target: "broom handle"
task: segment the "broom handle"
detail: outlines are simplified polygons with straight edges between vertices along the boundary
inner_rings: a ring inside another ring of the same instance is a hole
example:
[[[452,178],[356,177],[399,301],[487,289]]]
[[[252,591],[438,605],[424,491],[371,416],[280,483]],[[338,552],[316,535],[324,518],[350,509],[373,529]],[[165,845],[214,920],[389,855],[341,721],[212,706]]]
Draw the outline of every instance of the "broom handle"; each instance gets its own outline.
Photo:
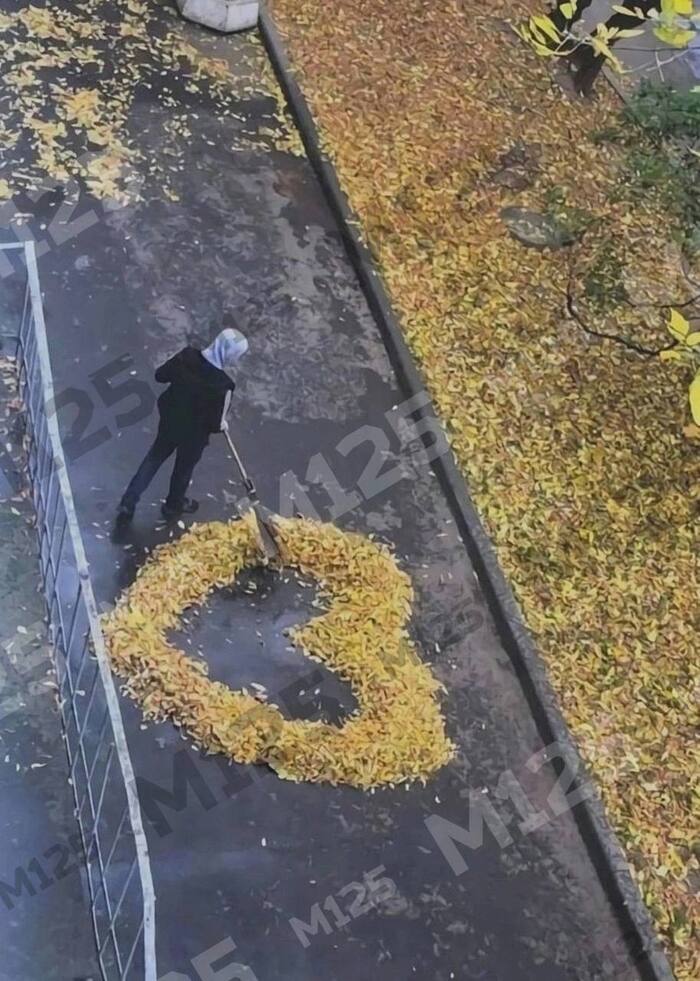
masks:
[[[240,456],[233,442],[228,429],[223,430],[230,452],[233,457],[247,491],[251,499],[257,500],[257,492],[254,484],[247,472]]]

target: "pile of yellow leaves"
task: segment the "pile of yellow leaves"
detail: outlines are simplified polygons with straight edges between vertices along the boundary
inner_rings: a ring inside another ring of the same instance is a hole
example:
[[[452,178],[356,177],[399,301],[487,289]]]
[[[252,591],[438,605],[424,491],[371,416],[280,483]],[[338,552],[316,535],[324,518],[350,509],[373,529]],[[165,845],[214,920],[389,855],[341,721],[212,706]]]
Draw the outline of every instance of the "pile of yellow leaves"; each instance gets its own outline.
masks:
[[[591,134],[617,122],[617,104],[604,89],[594,104],[566,100],[544,63],[515,36],[513,26],[539,10],[541,2],[424,0],[347,0],[330,8],[320,0],[273,0],[272,8],[345,189],[379,262],[406,335],[450,435],[453,447],[559,693],[563,710],[604,797],[605,804],[681,981],[700,978],[700,954],[692,923],[697,913],[698,839],[698,549],[697,540],[698,448],[684,437],[686,373],[587,334],[563,312],[571,261],[583,270],[596,266],[596,252],[612,235],[628,295],[638,302],[680,303],[690,298],[667,216],[651,196],[623,179],[622,149],[597,145]],[[526,248],[510,236],[499,214],[508,205],[544,211],[560,199],[595,219],[583,245],[556,252]],[[586,311],[592,327],[654,346],[668,342],[657,310],[621,307],[611,312]],[[519,188],[498,178],[515,150],[532,163]]]
[[[254,523],[249,515],[244,520],[196,525],[178,540],[157,550],[115,608],[103,621],[105,640],[115,671],[126,680],[125,690],[140,704],[148,717],[173,720],[206,751],[224,753],[239,763],[267,762],[282,778],[366,787],[427,778],[449,760],[454,749],[446,736],[436,695],[439,685],[417,655],[404,629],[412,605],[412,586],[387,549],[363,537],[306,520],[275,520],[282,562],[316,579],[329,603],[326,613],[291,631],[291,638],[308,656],[323,661],[352,686],[360,708],[341,728],[325,723],[285,719],[275,705],[207,678],[206,667],[167,643],[166,632],[177,627],[186,608],[203,603],[215,588],[233,583],[243,567],[262,564]]]

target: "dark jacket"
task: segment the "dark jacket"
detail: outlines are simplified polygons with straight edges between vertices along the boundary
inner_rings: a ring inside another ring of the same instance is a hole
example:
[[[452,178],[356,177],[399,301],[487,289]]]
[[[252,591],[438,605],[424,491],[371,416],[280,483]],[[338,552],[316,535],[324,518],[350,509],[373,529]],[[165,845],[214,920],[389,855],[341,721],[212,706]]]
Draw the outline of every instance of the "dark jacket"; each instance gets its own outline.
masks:
[[[235,385],[226,373],[209,362],[198,349],[187,346],[155,371],[156,382],[169,383],[168,389],[158,398],[161,430],[177,442],[182,443],[191,441],[206,443],[211,433],[219,431],[227,392],[234,390]]]

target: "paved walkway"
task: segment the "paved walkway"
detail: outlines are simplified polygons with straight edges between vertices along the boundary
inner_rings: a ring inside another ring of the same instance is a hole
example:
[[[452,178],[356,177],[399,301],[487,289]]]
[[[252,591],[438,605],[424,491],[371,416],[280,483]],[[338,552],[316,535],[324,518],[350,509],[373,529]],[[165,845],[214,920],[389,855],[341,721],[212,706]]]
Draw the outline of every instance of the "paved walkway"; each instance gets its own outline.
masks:
[[[235,434],[266,502],[287,511],[296,474],[296,507],[391,542],[418,590],[412,629],[418,645],[445,687],[444,710],[459,757],[426,786],[369,792],[283,782],[264,768],[234,766],[194,753],[171,725],[143,726],[139,711],[125,698],[123,709],[147,822],[158,903],[159,974],[174,970],[195,978],[192,958],[246,965],[231,976],[262,981],[343,981],[371,975],[389,981],[414,978],[560,981],[639,978],[569,807],[562,799],[518,679],[489,619],[481,590],[428,465],[396,436],[394,408],[405,400],[307,161],[265,144],[272,99],[242,97],[235,116],[222,118],[198,95],[197,120],[191,136],[176,139],[183,168],[172,177],[179,201],[151,195],[138,205],[108,212],[85,194],[76,215],[93,209],[101,219],[42,257],[40,265],[57,391],[71,390],[60,419],[71,459],[70,472],[99,600],[110,603],[134,577],[148,550],[168,536],[155,522],[165,476],[151,489],[125,542],[110,541],[112,510],[154,432],[152,368],[192,337],[207,339],[225,309],[236,313],[252,344],[235,398]],[[234,685],[261,679],[291,716],[338,717],[352,704],[352,694],[313,663],[285,650],[282,628],[313,613],[310,591],[267,575],[256,586],[219,593],[189,638],[203,649],[214,677]],[[202,522],[232,515],[238,494],[223,447],[214,441],[195,476]],[[145,91],[131,111],[130,127],[152,169],[169,166],[168,147],[161,144],[164,112]],[[214,39],[191,29],[189,39],[237,65],[253,50],[252,38]],[[374,901],[365,877],[375,870],[396,884],[392,897]],[[49,194],[32,204],[37,236],[57,206]]]
[[[658,39],[653,32],[653,22],[648,22],[643,25],[646,32],[640,36],[620,40],[614,47],[614,52],[621,61],[628,73],[622,78],[616,77],[624,90],[628,91],[642,79],[646,79],[655,84],[670,84],[681,90],[687,90],[697,84],[697,73],[700,69],[697,57],[686,50],[679,50],[671,47]],[[594,0],[581,21],[590,31],[597,23],[604,22],[611,14],[611,4],[606,0]]]
[[[17,443],[21,430],[8,380],[13,372],[0,353],[0,843],[0,981],[69,981],[96,976],[93,935],[80,871],[82,853],[68,779],[68,767],[55,697],[54,674],[44,626],[45,605],[41,595],[31,506],[21,494],[22,480]]]

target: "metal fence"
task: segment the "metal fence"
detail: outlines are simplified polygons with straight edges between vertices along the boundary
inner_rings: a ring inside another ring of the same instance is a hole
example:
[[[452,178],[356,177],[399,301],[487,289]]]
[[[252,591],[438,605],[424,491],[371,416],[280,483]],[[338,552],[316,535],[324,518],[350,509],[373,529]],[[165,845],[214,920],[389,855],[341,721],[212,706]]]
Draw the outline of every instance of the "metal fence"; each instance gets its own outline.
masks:
[[[54,392],[35,253],[32,242],[0,246],[0,252],[19,261],[17,276],[27,275],[15,332],[18,382],[26,420],[26,454],[37,527],[41,573],[46,597],[50,636],[58,676],[59,698],[77,816],[85,855],[90,904],[100,967],[104,981],[156,981],[154,894],[146,840],[116,689],[105,648],[53,404]]]

